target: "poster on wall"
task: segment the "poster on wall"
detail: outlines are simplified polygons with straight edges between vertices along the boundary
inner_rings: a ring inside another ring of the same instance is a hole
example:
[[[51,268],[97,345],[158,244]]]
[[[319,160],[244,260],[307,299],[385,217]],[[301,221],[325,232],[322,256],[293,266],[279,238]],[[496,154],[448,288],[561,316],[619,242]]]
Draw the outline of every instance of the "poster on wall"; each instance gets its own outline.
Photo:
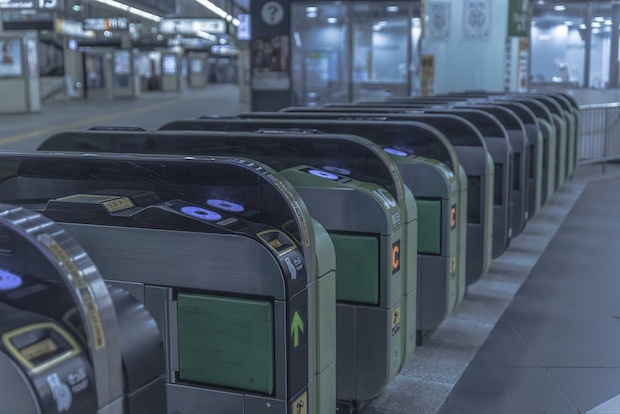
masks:
[[[451,3],[447,2],[434,2],[432,3],[428,3],[427,7],[428,11],[428,39],[436,41],[444,41],[449,39],[451,20]]]
[[[511,88],[512,84],[512,41],[511,37],[506,37],[505,42],[505,48],[504,71],[504,92],[509,92],[513,89]]]
[[[489,39],[490,25],[491,13],[490,15],[491,3],[487,0],[483,1],[469,0],[464,1],[463,20],[464,39],[475,40],[483,40],[485,41]]]
[[[177,58],[176,54],[164,54],[162,60],[162,70],[164,75],[177,75],[178,71],[177,66]]]
[[[114,73],[117,75],[127,75],[131,74],[131,55],[130,51],[126,50],[116,50],[114,53]]]
[[[31,39],[27,39],[27,58],[29,75],[32,79],[39,75],[38,62],[37,40],[29,38]]]
[[[523,38],[519,40],[519,48],[518,79],[518,85],[517,92],[527,92],[529,87],[529,78],[528,74],[529,60],[529,43],[528,39]]]
[[[422,95],[426,96],[434,94],[435,63],[435,55],[422,55],[422,79],[421,83]]]
[[[20,76],[22,72],[20,39],[9,39],[1,40],[0,38],[0,76],[4,77],[7,76]]]
[[[252,40],[252,48],[253,90],[282,90],[290,88],[289,63],[289,36],[273,36],[269,37],[257,37]]]

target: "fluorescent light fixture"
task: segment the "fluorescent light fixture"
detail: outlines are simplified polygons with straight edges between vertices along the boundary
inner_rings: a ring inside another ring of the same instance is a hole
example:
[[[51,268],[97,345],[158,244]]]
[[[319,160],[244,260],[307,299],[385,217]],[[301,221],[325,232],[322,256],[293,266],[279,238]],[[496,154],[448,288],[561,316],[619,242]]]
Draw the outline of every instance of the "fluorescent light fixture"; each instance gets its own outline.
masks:
[[[583,23],[579,25],[579,28],[585,30],[587,28],[586,24]]]
[[[557,11],[564,11],[566,10],[566,6],[562,5],[556,5],[555,7],[554,5],[554,10]]]
[[[300,35],[298,31],[294,31],[294,37],[293,35],[295,42],[297,48],[301,48],[302,47],[302,43]]]
[[[207,32],[203,31],[197,31],[195,32],[196,36],[206,39],[207,40],[214,41],[218,38],[216,36]]]
[[[601,22],[605,21],[605,18],[600,16],[597,16],[596,18],[595,16],[593,20],[597,22]]]
[[[230,15],[225,11],[208,0],[194,0],[220,17],[227,20],[227,21],[232,22],[236,27],[240,24],[239,20]]]
[[[613,24],[612,20],[608,19],[604,21],[604,24],[608,26],[611,26]]]
[[[159,22],[164,19],[162,17],[127,5],[114,0],[94,0],[94,1],[116,8],[130,13],[156,22]]]
[[[571,26],[574,25],[574,22],[569,20],[568,20],[563,23],[567,26]]]
[[[318,13],[318,7],[312,6],[308,6],[310,7],[306,7],[306,13]]]
[[[374,24],[372,27],[373,30],[376,31],[380,31],[384,26],[378,24]]]
[[[309,12],[305,15],[309,18],[316,18],[318,17],[318,13],[316,12]]]
[[[599,28],[601,27],[601,23],[599,22],[592,22],[592,25],[590,25],[594,28]]]
[[[334,24],[338,22],[337,18],[333,17],[331,17],[327,19],[327,22],[331,24]]]
[[[79,12],[81,10],[81,6],[79,4],[75,4],[72,8],[73,11]]]
[[[400,10],[398,6],[396,5],[389,5],[391,6],[387,6],[386,9],[389,12],[398,12]]]

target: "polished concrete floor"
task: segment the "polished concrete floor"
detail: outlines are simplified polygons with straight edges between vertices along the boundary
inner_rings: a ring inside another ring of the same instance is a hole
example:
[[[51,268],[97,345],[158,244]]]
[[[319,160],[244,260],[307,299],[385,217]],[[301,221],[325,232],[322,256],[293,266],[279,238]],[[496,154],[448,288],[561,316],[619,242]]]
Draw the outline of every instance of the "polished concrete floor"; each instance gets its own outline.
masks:
[[[610,164],[604,176],[599,165],[579,166],[576,174],[528,224],[503,255],[494,261],[489,276],[468,288],[468,295],[456,312],[419,347],[413,359],[379,397],[361,407],[366,414],[549,414],[580,413],[603,414],[620,413],[620,374],[620,356],[617,350],[620,342],[620,242],[616,235],[620,233],[620,223],[616,212],[620,203],[620,167]],[[0,115],[0,149],[34,150],[42,140],[56,131],[87,128],[96,125],[132,126],[154,129],[173,119],[192,118],[201,115],[229,115],[248,110],[248,105],[239,102],[237,88],[232,85],[210,85],[204,90],[187,90],[176,93],[149,93],[133,100],[99,101],[59,101],[44,103],[41,113],[24,115]]]

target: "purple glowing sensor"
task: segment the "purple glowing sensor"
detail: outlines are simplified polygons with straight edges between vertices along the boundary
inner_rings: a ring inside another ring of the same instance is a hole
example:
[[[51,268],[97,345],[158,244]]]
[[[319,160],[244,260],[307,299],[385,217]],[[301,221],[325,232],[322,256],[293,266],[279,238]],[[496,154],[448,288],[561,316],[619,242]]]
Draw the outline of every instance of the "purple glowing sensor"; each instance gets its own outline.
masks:
[[[345,176],[351,175],[351,171],[350,170],[332,166],[324,166],[323,169],[331,172]]]
[[[308,171],[309,173],[318,177],[319,177],[331,180],[338,180],[339,178],[338,176],[329,172],[315,169],[312,169]]]
[[[387,147],[389,148],[384,148],[384,151],[387,153],[398,156],[405,157],[409,155],[407,152],[393,148],[391,148]]]
[[[0,269],[0,290],[9,290],[14,289],[22,285],[22,278],[15,274],[3,269]]]
[[[220,209],[226,211],[230,212],[239,213],[244,211],[244,207],[242,205],[220,199],[211,199],[207,200],[207,204],[212,207]]]
[[[187,206],[182,208],[181,207],[181,212],[195,218],[207,221],[217,221],[222,219],[222,216],[216,212],[199,207],[195,206]]]

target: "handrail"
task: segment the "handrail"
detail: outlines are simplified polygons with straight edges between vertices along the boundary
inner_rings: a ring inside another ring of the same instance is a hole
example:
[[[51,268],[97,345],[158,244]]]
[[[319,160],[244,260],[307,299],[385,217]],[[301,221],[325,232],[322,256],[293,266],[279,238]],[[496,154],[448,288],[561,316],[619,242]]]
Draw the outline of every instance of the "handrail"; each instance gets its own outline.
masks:
[[[579,129],[579,141],[578,164],[602,163],[603,167],[603,172],[605,172],[607,162],[620,159],[620,102],[581,105],[579,107],[580,116]]]

